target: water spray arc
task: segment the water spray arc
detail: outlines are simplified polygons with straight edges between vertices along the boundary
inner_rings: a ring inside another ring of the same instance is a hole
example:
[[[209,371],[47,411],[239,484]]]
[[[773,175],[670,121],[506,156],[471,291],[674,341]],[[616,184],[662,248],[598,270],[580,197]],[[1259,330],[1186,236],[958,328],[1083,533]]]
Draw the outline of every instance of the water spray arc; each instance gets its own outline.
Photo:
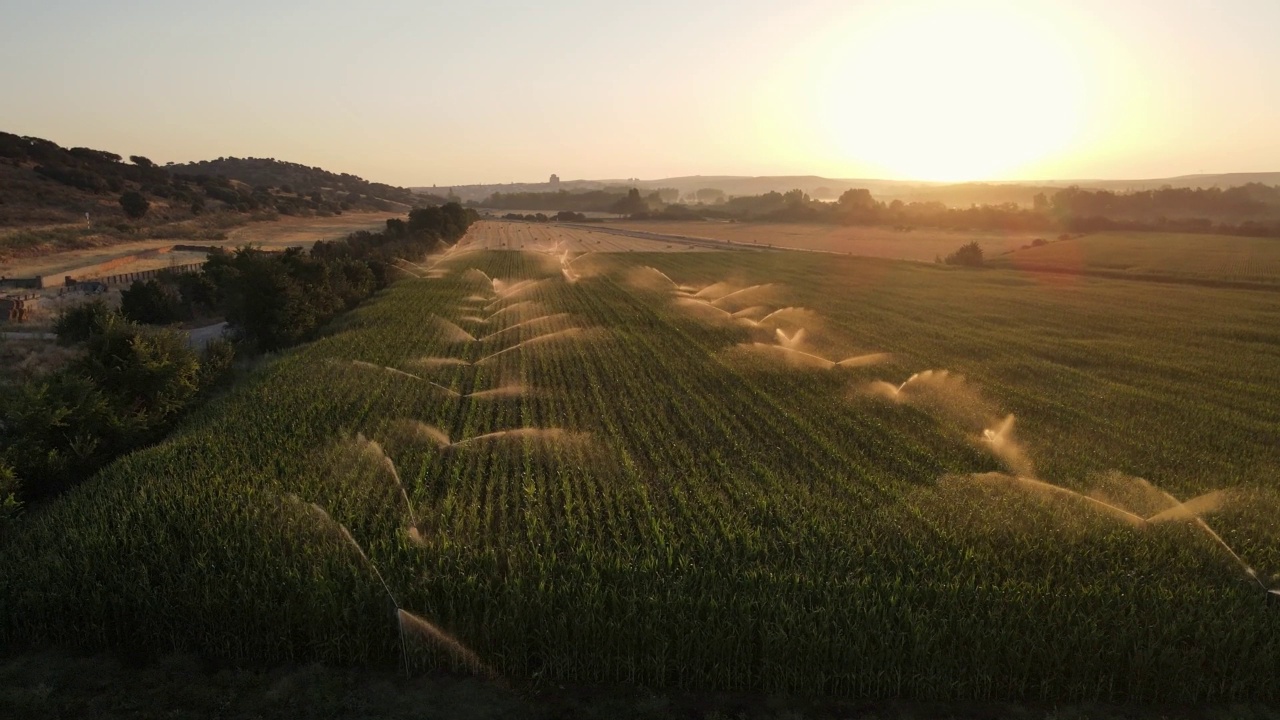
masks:
[[[457,391],[421,377],[395,368],[381,366],[364,361],[352,360],[351,365],[359,368],[384,372],[414,380],[426,384],[431,387],[453,397],[459,397],[461,396]],[[431,358],[434,360],[440,360],[444,364],[452,364],[443,362],[447,360],[443,358]]]
[[[1221,502],[1220,497],[1212,493],[1194,498],[1185,504],[1164,490],[1156,488],[1163,496],[1173,503],[1174,507],[1153,517],[1152,521],[1158,521],[1157,518],[1167,517],[1173,519],[1190,519],[1225,551],[1243,571],[1250,578],[1263,590],[1269,593],[1277,592],[1266,587],[1256,571],[1249,565],[1242,558],[1201,516],[1201,512],[1197,512],[1197,507],[1217,507]],[[1148,482],[1147,487],[1152,487]]]
[[[285,502],[300,509],[314,518],[318,519],[323,527],[335,534],[360,557],[365,567],[372,571],[388,597],[398,615],[401,609],[400,605],[385,579],[376,566],[344,525],[334,519],[321,507],[315,503],[308,503],[291,493],[284,496]],[[400,638],[402,654],[406,675],[409,671],[407,647],[403,630],[400,631]]]
[[[556,313],[526,320],[519,322],[502,329],[478,338],[479,341],[487,341],[517,329],[535,326],[539,324],[553,322],[568,319],[572,315],[568,313]]]
[[[1195,524],[1218,546],[1225,552],[1240,569],[1270,597],[1280,599],[1280,591],[1267,588],[1258,574],[1201,516],[1219,510],[1226,498],[1222,491],[1209,492],[1184,502],[1144,480],[1137,479],[1142,486],[1159,493],[1169,504],[1168,508],[1145,517],[1114,504],[1036,478],[1028,453],[1014,438],[1015,415],[1009,415],[982,430],[979,441],[1011,470],[1013,474],[989,473],[971,476],[980,481],[1004,483],[1089,506],[1136,528],[1143,529],[1155,524],[1178,521],[1189,521]],[[929,387],[961,394],[963,377],[951,374],[946,370],[926,370],[912,375],[898,386],[878,380],[867,387],[869,393],[897,402],[912,401],[914,387]],[[974,404],[973,397],[966,400]]]
[[[370,459],[382,469],[392,481],[404,504],[410,520],[411,525],[416,523],[415,512],[394,462],[387,454],[381,444],[376,441],[368,439],[362,433],[358,433],[353,441],[357,450],[361,455]]]
[[[841,367],[845,368],[862,367],[889,361],[892,356],[887,353],[875,353],[853,356],[837,361],[832,360],[787,346],[756,342],[740,344],[740,348],[760,353],[776,355],[797,366],[829,370]]]
[[[585,442],[591,438],[589,433],[571,431],[560,428],[518,428],[491,432],[455,441],[450,439],[449,435],[439,428],[416,420],[405,418],[395,422],[396,430],[408,438],[431,444],[442,450],[463,448],[500,441],[527,440],[554,442]]]
[[[581,328],[573,327],[527,339],[515,345],[485,356],[474,362],[476,366],[511,352],[523,349],[533,345],[538,345],[553,341],[579,336],[585,331]]]

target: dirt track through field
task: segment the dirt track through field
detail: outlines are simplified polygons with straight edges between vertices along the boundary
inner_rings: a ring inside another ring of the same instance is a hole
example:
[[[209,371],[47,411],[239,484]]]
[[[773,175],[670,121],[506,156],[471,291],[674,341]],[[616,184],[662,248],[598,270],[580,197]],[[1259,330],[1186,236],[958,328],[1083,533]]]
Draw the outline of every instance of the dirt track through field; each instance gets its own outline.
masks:
[[[224,240],[187,240],[180,237],[111,244],[31,257],[16,258],[0,264],[0,276],[27,277],[56,274],[74,268],[105,262],[116,258],[180,244],[211,245],[231,248],[250,244],[270,248],[279,248],[292,245],[309,246],[316,241],[337,239],[359,230],[376,230],[383,227],[386,219],[403,217],[403,213],[356,213],[325,218],[317,217],[285,217],[275,221],[252,223],[230,230]],[[136,272],[202,261],[205,253],[174,253],[155,258],[145,258],[113,272]]]

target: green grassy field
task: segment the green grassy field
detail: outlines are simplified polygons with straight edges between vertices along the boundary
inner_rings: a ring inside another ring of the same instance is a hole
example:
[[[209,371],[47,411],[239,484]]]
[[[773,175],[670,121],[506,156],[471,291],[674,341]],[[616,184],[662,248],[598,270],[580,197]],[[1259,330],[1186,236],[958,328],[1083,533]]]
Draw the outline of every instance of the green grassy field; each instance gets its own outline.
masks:
[[[660,687],[942,700],[1280,701],[1280,609],[1262,589],[1280,585],[1280,382],[1280,304],[1268,293],[1081,278],[1066,284],[1031,275],[798,253],[586,256],[572,266],[582,279],[567,283],[553,259],[529,254],[475,253],[444,261],[445,278],[403,281],[342,321],[322,340],[270,360],[232,393],[190,419],[167,442],[123,459],[68,496],[30,513],[0,537],[0,641],[102,649],[194,652],[240,663],[311,661],[467,669],[518,682],[629,683]],[[1222,490],[1197,506],[1241,562],[1191,519],[1147,523],[1182,499]],[[777,337],[804,328],[807,353],[832,360],[889,352],[881,363],[835,365],[778,348]],[[727,281],[702,293],[721,309],[683,297],[657,271],[691,290]],[[1093,500],[993,474],[1009,472],[1080,492]]]
[[[1197,281],[1280,285],[1280,239],[1214,235],[1141,232],[1100,232],[1037,247],[1016,250],[1009,254],[993,258],[995,265],[1000,267],[1108,274]]]

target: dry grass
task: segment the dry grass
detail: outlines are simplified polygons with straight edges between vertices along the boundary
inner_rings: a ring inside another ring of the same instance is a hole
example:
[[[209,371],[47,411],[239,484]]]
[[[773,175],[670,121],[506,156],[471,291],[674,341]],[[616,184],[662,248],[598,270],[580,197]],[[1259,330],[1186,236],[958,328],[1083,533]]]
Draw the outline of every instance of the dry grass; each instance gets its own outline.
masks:
[[[6,368],[4,373],[0,373],[0,386],[7,381],[14,381],[36,377],[55,371],[65,365],[76,354],[73,349],[60,346],[54,341],[35,339],[22,339],[0,338],[0,367]],[[10,330],[14,326],[4,326]]]
[[[218,244],[229,246],[252,244],[267,247],[281,247],[299,245],[309,245],[319,240],[339,239],[359,230],[382,230],[387,219],[406,217],[404,212],[373,212],[369,213],[348,213],[340,216],[324,217],[295,217],[283,216],[274,222],[253,224],[234,229],[227,234],[227,240]]]
[[[124,240],[111,233],[77,236],[76,242],[85,246],[59,251],[57,245],[32,247],[20,257],[9,257],[0,263],[0,276],[25,277],[54,274],[79,267],[105,262],[115,258],[182,243],[234,247],[250,244],[276,248],[293,245],[308,246],[318,240],[338,239],[358,230],[375,230],[384,227],[386,218],[403,217],[403,213],[360,213],[329,217],[282,217],[274,221],[253,223],[228,229],[213,227],[214,219],[180,223],[161,234],[165,236],[142,240]],[[203,260],[203,253],[175,253],[147,259],[111,270],[112,274],[156,269]]]

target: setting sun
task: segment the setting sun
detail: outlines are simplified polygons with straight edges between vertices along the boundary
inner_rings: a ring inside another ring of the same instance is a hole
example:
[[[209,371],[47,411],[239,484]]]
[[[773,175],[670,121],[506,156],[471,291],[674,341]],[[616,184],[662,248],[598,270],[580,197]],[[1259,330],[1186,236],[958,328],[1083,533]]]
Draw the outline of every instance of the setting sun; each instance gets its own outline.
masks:
[[[815,112],[825,126],[831,147],[849,160],[900,178],[942,181],[978,180],[1017,175],[1067,148],[1078,135],[1087,100],[1083,62],[1044,19],[1029,17],[1010,5],[950,9],[924,14],[901,6],[850,32],[832,50],[815,95],[820,98]]]
[[[230,0],[222,3],[14,0],[0,22],[0,655],[0,718],[122,717],[503,718],[1058,718],[1280,718],[1280,42],[1280,0],[777,0],[604,2]]]

